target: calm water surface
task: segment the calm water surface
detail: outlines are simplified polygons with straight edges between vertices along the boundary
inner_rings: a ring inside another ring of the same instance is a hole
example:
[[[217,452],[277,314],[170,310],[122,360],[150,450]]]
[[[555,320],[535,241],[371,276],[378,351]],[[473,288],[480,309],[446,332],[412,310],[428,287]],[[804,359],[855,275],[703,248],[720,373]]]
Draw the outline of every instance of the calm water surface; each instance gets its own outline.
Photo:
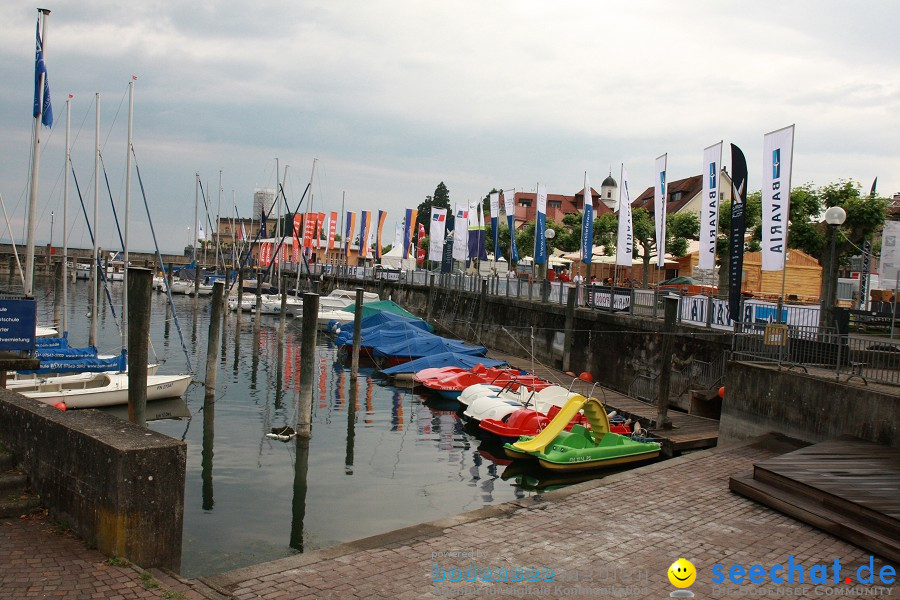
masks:
[[[356,391],[351,388],[349,370],[341,366],[327,337],[320,333],[316,359],[317,393],[313,408],[312,436],[307,452],[293,440],[286,443],[264,437],[273,428],[295,425],[299,385],[300,325],[288,321],[283,342],[278,344],[279,319],[263,316],[257,324],[249,314],[227,316],[220,349],[218,377],[214,401],[205,401],[203,385],[210,313],[208,298],[175,297],[177,313],[197,378],[184,397],[190,418],[151,421],[150,428],[188,443],[182,573],[193,578],[316,549],[525,496],[567,481],[542,480],[540,473],[514,472],[497,448],[468,433],[455,410],[457,403],[441,403],[427,396],[391,386],[372,375],[372,369],[362,369]],[[151,322],[152,356],[163,362],[159,373],[187,372],[187,365],[173,320],[167,321],[165,295],[154,293]],[[80,281],[70,284],[69,330],[73,345],[87,345],[88,284]],[[120,338],[108,302],[103,302],[99,336],[101,352],[117,352]],[[39,289],[39,323],[52,321],[52,293],[47,282],[43,293]],[[121,284],[111,284],[116,312],[120,304]]]

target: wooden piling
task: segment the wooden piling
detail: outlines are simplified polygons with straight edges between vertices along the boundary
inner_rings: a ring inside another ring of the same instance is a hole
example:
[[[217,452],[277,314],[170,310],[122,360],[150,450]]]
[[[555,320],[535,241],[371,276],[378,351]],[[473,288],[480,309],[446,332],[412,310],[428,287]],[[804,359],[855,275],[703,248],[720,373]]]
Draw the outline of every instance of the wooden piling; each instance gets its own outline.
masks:
[[[565,316],[565,326],[562,365],[562,369],[565,373],[571,371],[571,348],[573,340],[573,334],[575,310],[576,300],[578,292],[577,286],[573,286],[568,289],[568,293]]]
[[[359,354],[361,339],[361,326],[362,314],[363,296],[364,292],[363,288],[359,287],[356,290],[354,323],[353,344],[351,362],[351,381],[356,380],[358,376],[359,362]]]
[[[208,341],[205,385],[207,394],[214,393],[216,385],[217,365],[217,359],[219,343],[219,338],[221,326],[221,314],[223,301],[224,281],[218,279],[214,285],[212,294]]]
[[[302,326],[300,386],[297,435],[308,439],[311,431],[311,416],[315,383],[315,370],[317,327],[319,298],[318,294],[306,293],[303,297],[303,321]]]
[[[146,427],[147,377],[147,371],[149,356],[149,340],[151,305],[152,273],[149,269],[129,267],[127,281],[129,299],[127,321],[128,336],[127,340],[128,368],[128,406],[129,420],[141,427]]]
[[[279,314],[280,318],[278,335],[279,343],[284,337],[286,320],[287,316],[286,310],[287,298],[287,274],[283,273],[281,278],[280,287],[281,289],[280,310]]]
[[[656,427],[662,429],[671,429],[672,425],[671,421],[667,415],[668,410],[670,385],[672,365],[672,354],[674,330],[678,307],[678,298],[665,297],[665,315],[663,335],[660,347],[660,367],[657,400],[658,412]]]

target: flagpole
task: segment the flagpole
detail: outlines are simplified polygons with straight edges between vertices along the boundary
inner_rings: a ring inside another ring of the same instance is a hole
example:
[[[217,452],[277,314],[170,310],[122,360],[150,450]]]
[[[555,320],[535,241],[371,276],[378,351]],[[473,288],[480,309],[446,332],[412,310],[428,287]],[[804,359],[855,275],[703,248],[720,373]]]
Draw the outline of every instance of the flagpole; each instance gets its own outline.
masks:
[[[195,175],[195,216],[194,220],[195,224],[194,229],[194,249],[195,281],[195,295],[198,291],[199,273],[198,238],[199,238],[199,175],[198,171]]]
[[[26,265],[24,287],[24,295],[33,297],[33,277],[35,253],[34,241],[36,221],[35,217],[38,191],[38,179],[40,159],[40,128],[43,115],[44,91],[46,80],[46,69],[42,69],[39,82],[37,103],[38,113],[34,118],[34,138],[32,164],[31,182],[28,209],[27,237],[26,246]],[[50,10],[38,8],[39,13],[38,22],[40,26],[41,56],[43,61],[45,54],[45,44],[47,21]]]
[[[94,193],[93,222],[92,229],[94,233],[93,240],[91,275],[91,318],[89,340],[90,346],[96,346],[97,336],[98,301],[99,299],[97,279],[99,275],[100,262],[98,254],[98,234],[97,229],[99,198],[99,170],[100,148],[100,93],[95,93],[95,138]]]
[[[61,326],[63,335],[67,332],[67,290],[68,276],[67,272],[68,250],[68,222],[67,215],[69,182],[68,176],[70,159],[70,137],[71,95],[68,96],[66,106],[66,142],[64,174],[63,201],[63,242],[62,265],[62,308],[63,306]]]
[[[222,168],[219,171],[219,179],[217,203],[217,218],[215,226],[216,252],[215,256],[216,264],[216,273],[218,271],[220,252],[220,231],[221,209],[221,200],[223,191],[222,186]],[[222,265],[224,270],[225,265],[223,257]]]
[[[231,270],[234,271],[234,263],[236,244],[235,217],[236,213],[235,190],[233,188],[232,193],[232,215],[231,224],[232,236],[231,259]]]
[[[127,350],[127,335],[128,303],[128,293],[129,235],[131,165],[133,141],[133,109],[134,81],[134,75],[129,83],[129,107],[127,131],[126,165],[125,186],[125,215],[123,248],[124,258],[123,289],[122,296],[123,300],[121,330],[121,346],[123,350]]]

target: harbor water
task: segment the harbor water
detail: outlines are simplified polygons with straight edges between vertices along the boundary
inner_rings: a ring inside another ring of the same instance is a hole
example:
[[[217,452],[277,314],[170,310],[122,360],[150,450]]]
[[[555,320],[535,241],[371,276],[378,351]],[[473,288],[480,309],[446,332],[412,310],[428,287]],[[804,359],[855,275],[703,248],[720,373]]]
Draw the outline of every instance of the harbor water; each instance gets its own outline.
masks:
[[[263,316],[257,321],[248,313],[228,313],[223,326],[215,397],[206,398],[203,381],[210,313],[210,297],[175,296],[175,305],[190,359],[197,374],[182,403],[165,401],[148,406],[148,418],[164,417],[148,423],[150,428],[187,443],[182,574],[191,577],[207,575],[325,547],[526,496],[564,482],[542,481],[540,474],[514,472],[497,444],[481,440],[459,420],[456,402],[441,402],[424,394],[392,386],[373,375],[373,369],[362,368],[356,389],[351,386],[349,367],[342,366],[328,337],[320,332],[316,360],[316,394],[313,406],[312,436],[307,448],[295,438],[283,442],[265,436],[277,429],[296,426],[300,367],[300,319],[286,322],[284,339],[279,341],[279,318]],[[187,372],[187,365],[174,321],[168,315],[165,294],[152,293],[150,358],[161,363],[159,374]],[[69,283],[69,334],[72,345],[88,345],[89,284],[81,281]],[[109,301],[101,301],[98,344],[101,352],[116,353],[121,342]],[[46,281],[37,292],[40,324],[53,320],[53,286]],[[115,310],[120,310],[121,284],[110,284]]]

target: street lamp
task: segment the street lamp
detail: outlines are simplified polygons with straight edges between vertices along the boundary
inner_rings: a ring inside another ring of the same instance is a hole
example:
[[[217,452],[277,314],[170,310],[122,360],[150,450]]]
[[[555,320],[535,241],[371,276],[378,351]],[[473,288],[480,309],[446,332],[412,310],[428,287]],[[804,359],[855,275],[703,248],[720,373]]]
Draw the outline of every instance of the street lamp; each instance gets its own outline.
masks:
[[[831,327],[834,321],[833,313],[836,302],[837,272],[837,258],[836,249],[837,229],[846,221],[846,211],[839,206],[832,206],[825,211],[824,218],[829,230],[831,240],[828,261],[828,267],[823,284],[823,288],[820,327]]]

